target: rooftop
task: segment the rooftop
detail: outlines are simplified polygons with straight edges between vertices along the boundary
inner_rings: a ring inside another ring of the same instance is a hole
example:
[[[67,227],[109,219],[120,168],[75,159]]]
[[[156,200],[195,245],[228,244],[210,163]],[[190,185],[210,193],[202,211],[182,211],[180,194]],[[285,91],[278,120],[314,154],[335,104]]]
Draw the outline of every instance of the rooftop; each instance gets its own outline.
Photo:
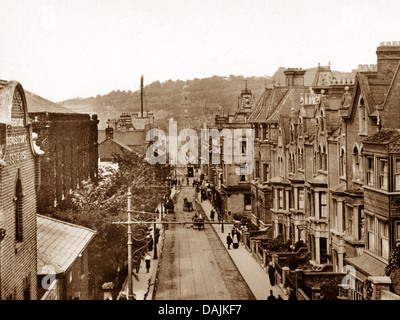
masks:
[[[38,260],[37,267],[38,275],[49,274],[48,270],[52,268],[57,273],[63,273],[71,266],[74,261],[83,251],[96,233],[95,231],[87,228],[38,214],[37,217],[37,246]]]

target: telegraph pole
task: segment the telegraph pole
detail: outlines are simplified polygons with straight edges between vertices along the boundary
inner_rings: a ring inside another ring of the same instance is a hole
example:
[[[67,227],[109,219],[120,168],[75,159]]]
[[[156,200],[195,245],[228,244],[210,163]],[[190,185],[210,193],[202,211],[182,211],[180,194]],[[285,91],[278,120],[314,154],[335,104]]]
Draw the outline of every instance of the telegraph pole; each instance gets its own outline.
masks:
[[[132,277],[132,246],[133,242],[132,242],[131,213],[131,202],[132,196],[130,187],[128,187],[127,200],[128,204],[127,210],[128,214],[127,229],[128,241],[127,239],[128,253],[128,291],[127,289],[128,300],[134,300],[130,298],[132,297],[133,299]]]

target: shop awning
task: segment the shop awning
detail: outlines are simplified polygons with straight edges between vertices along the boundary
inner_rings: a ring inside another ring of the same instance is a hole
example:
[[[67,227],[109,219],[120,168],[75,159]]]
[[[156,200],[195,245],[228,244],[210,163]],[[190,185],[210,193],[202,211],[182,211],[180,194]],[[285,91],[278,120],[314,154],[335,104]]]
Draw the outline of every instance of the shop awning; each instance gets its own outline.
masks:
[[[349,264],[355,267],[356,271],[356,275],[360,280],[365,281],[368,276],[384,276],[385,272],[386,264],[374,257],[364,252],[363,254],[357,257],[349,258],[345,258],[345,261]]]

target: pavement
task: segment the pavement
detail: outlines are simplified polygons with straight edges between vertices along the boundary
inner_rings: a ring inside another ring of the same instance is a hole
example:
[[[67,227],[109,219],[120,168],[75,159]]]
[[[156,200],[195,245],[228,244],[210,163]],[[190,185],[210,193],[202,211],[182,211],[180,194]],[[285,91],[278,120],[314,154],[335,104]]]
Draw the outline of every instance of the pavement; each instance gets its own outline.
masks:
[[[210,224],[224,245],[238,269],[247,283],[257,300],[266,300],[272,289],[275,296],[281,295],[284,300],[287,300],[287,296],[279,285],[271,286],[268,275],[262,266],[255,259],[252,255],[246,248],[242,242],[237,249],[227,249],[226,240],[227,232],[231,233],[232,225],[224,225],[224,232],[221,232],[221,228],[220,224]],[[211,221],[210,217],[210,213],[213,206],[209,200],[201,201],[199,192],[198,200],[209,220]]]
[[[150,266],[149,272],[147,272],[144,259],[141,260],[141,264],[140,266],[139,273],[134,272],[137,277],[132,277],[132,282],[133,292],[135,296],[136,300],[152,300],[153,292],[154,285],[157,274],[158,264],[159,259],[162,253],[163,242],[164,238],[164,224],[157,224],[157,222],[161,222],[161,217],[159,216],[156,221],[156,228],[160,229],[160,234],[159,241],[157,245],[157,254],[158,258],[154,260],[154,251],[149,251],[148,253],[152,258]],[[127,278],[124,283],[122,292],[118,296],[117,300],[122,299],[122,296],[126,295],[127,289]],[[171,191],[171,198],[174,198],[175,193],[180,192],[174,186]],[[161,212],[161,204],[158,205],[158,211]],[[152,232],[153,240],[154,238],[154,229]]]

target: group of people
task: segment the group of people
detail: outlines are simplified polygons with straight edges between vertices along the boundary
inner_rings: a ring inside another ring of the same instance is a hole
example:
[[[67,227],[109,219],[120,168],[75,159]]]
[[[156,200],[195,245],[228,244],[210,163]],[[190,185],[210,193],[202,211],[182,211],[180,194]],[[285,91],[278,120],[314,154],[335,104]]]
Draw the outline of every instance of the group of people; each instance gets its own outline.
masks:
[[[226,240],[227,242],[227,248],[230,249],[231,244],[233,248],[233,249],[237,249],[239,247],[239,243],[241,235],[239,231],[235,228],[232,231],[232,236],[230,232],[229,234],[228,232]]]

